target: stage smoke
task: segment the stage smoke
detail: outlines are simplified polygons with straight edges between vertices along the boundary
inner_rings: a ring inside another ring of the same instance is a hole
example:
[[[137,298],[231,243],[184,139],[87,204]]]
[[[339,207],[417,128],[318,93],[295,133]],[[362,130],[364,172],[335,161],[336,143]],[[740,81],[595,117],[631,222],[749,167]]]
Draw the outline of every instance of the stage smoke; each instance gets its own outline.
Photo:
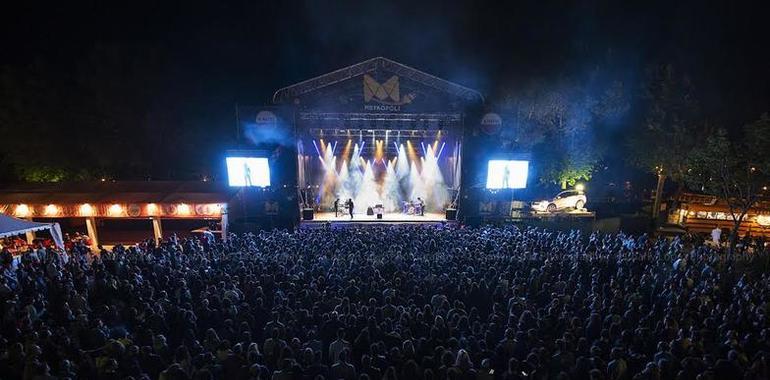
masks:
[[[371,161],[364,162],[364,170],[360,185],[358,193],[354,199],[357,213],[361,213],[365,211],[367,207],[382,203],[379,193],[373,170],[373,166]]]
[[[442,171],[441,163],[449,166],[448,170],[453,170],[452,165],[453,160],[441,157],[445,144],[439,140],[427,141],[415,140],[402,143],[392,142],[396,152],[394,157],[388,159],[387,142],[383,140],[374,140],[370,153],[364,156],[365,141],[354,142],[349,138],[337,152],[337,141],[329,142],[318,139],[313,141],[319,161],[318,168],[322,170],[316,183],[320,184],[316,200],[322,209],[329,210],[336,197],[343,203],[348,199],[354,199],[356,214],[364,213],[367,208],[382,204],[386,212],[400,212],[404,201],[416,201],[418,197],[423,200],[428,211],[436,212],[444,208],[449,201],[449,194]]]
[[[442,172],[439,167],[438,154],[430,144],[426,149],[426,156],[424,157],[422,171],[420,176],[426,193],[424,199],[429,209],[437,210],[445,206],[448,202],[449,196]]]
[[[324,177],[318,193],[316,196],[316,202],[322,202],[322,204],[327,204],[334,201],[333,197],[334,197],[337,191],[338,177],[336,169],[336,160],[331,143],[330,142],[327,146],[321,145],[323,154],[319,158],[324,169]]]
[[[396,176],[399,181],[405,178],[409,175],[409,165],[404,145],[400,144],[398,151],[398,156],[396,164]]]
[[[400,210],[400,206],[403,201],[398,178],[396,171],[396,159],[388,161],[382,187],[382,193],[383,205],[386,212],[393,212]]]
[[[418,170],[416,164],[413,160],[410,164],[410,173],[408,179],[410,187],[409,194],[409,200],[415,201],[417,198],[426,199],[427,192],[425,186]]]

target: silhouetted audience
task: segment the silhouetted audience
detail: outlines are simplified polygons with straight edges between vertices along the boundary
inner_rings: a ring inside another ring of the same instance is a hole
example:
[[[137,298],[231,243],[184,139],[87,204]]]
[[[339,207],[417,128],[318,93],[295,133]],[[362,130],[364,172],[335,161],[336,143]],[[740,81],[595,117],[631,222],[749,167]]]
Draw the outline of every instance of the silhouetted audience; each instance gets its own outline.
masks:
[[[65,254],[52,248],[32,250],[16,261],[3,259],[0,271],[0,377],[11,379],[277,379],[566,379],[585,380],[678,379],[769,379],[770,325],[770,277],[766,272],[769,257],[763,252],[728,254],[699,240],[656,238],[618,234],[556,232],[530,227],[457,228],[413,226],[371,226],[363,228],[284,230],[230,236],[227,241],[208,239],[173,239],[91,252],[84,242],[74,242]]]

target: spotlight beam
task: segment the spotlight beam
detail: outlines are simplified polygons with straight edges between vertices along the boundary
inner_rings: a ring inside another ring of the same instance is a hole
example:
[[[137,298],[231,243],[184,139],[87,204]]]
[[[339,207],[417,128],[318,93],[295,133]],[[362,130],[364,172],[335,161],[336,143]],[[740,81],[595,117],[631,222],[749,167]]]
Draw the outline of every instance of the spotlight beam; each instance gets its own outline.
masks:
[[[317,153],[319,157],[322,157],[322,155],[317,145],[315,140],[312,140],[314,146]]]
[[[436,157],[437,161],[440,158],[441,154],[443,151],[445,146],[445,142],[442,142],[441,148],[440,148],[438,153]]]

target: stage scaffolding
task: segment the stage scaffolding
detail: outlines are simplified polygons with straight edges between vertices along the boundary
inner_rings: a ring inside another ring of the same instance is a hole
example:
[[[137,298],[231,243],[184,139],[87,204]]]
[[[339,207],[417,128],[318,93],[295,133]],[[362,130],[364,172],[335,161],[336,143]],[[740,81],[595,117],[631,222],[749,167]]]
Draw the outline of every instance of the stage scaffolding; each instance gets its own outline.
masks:
[[[374,199],[373,190],[381,195],[397,193],[398,202],[412,200],[422,193],[424,199],[434,200],[433,208],[442,214],[446,207],[455,209],[459,199],[462,147],[468,114],[473,120],[481,113],[484,96],[477,91],[382,57],[377,57],[276,90],[272,102],[285,109],[293,127],[297,151],[298,197],[303,210],[313,199],[327,207],[333,202],[331,189],[342,197],[364,188],[356,202],[360,207]]]

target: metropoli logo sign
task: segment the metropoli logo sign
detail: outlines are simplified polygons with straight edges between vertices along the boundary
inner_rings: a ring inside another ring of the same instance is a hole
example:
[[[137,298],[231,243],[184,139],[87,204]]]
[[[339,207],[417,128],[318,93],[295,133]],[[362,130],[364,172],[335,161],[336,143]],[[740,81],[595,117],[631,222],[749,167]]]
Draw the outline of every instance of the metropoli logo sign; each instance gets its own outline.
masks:
[[[363,78],[364,103],[378,103],[376,104],[364,104],[364,110],[369,111],[400,111],[402,105],[409,104],[417,96],[413,93],[409,93],[402,96],[400,92],[399,77],[394,75],[382,84],[366,73]]]

